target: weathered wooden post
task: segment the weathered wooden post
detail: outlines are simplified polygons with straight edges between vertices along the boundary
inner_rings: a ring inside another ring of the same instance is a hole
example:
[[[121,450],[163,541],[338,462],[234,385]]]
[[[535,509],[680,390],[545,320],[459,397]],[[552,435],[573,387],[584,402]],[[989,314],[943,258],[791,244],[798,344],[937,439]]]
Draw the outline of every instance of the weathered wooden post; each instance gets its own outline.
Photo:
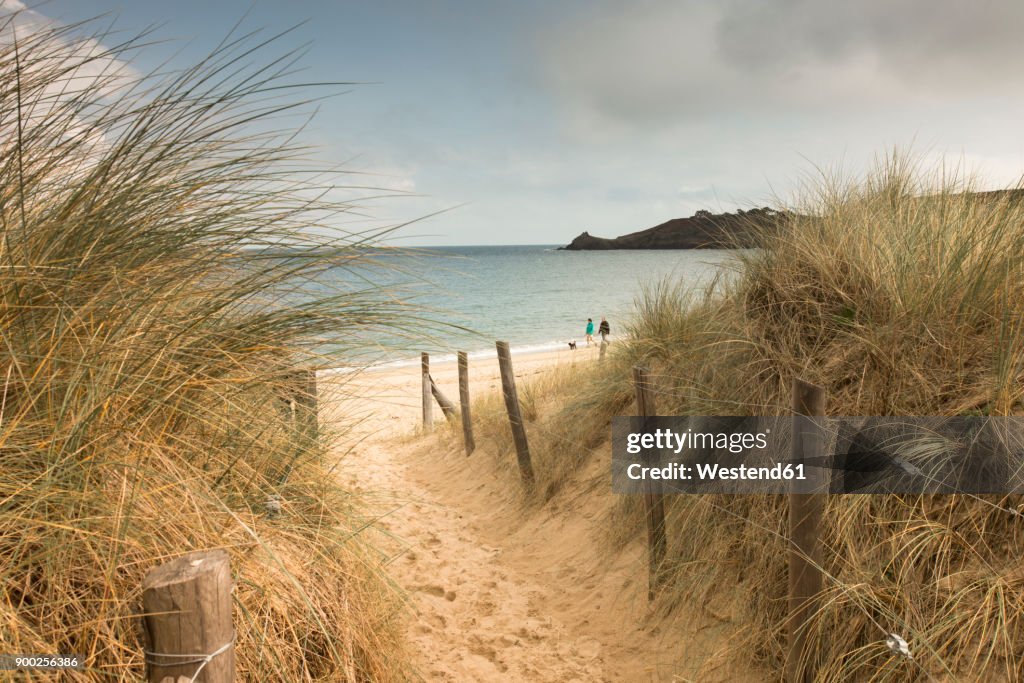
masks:
[[[644,504],[648,530],[649,562],[649,585],[648,598],[652,601],[659,581],[661,566],[665,557],[667,548],[663,494],[655,492],[656,483],[648,478],[645,482]],[[637,414],[646,418],[656,416],[656,410],[654,397],[647,368],[640,366],[634,366],[633,371],[637,408]],[[652,467],[658,464],[650,454],[645,451],[646,464]]]
[[[534,481],[534,476],[527,438],[519,404],[509,346],[507,342],[497,341],[496,346],[504,398],[516,449],[518,462],[523,483],[531,487]]]
[[[469,384],[468,367],[468,357],[466,352],[459,351],[457,355],[458,363],[459,387],[461,414],[464,442],[467,456],[471,454],[475,449],[475,443],[473,435],[471,416]]]
[[[181,676],[198,683],[232,683],[234,679],[234,631],[232,623],[232,583],[229,557],[225,551],[221,549],[191,553],[156,567],[148,572],[143,582],[144,625],[148,641],[146,655],[148,682],[161,683],[166,679],[177,681]]]
[[[425,352],[421,352],[422,391],[422,404],[423,426],[426,432],[432,431],[433,427],[431,382],[429,372],[429,354]]]
[[[455,419],[457,412],[454,405],[440,390],[434,381],[431,376],[430,383],[432,396],[437,402],[440,407],[445,418],[450,421]]]
[[[814,460],[817,466],[805,467],[806,480],[798,483],[794,479],[794,491],[789,494],[790,551],[789,556],[789,608],[788,631],[789,650],[786,665],[786,683],[808,683],[814,680],[816,673],[815,657],[808,642],[809,621],[816,611],[818,598],[823,586],[821,541],[820,532],[829,483],[826,469],[821,464],[825,454],[824,436],[820,418],[825,415],[826,395],[822,387],[795,378],[792,387],[792,409],[794,416],[792,451],[793,465]]]

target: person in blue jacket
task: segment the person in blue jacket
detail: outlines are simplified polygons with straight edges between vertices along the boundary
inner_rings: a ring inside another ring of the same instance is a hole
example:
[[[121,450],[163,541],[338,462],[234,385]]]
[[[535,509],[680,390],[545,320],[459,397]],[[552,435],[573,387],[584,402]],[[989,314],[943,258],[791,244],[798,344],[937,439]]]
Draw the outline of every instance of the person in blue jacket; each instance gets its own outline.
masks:
[[[588,346],[593,341],[594,325],[592,318],[588,318],[585,333],[585,338]]]

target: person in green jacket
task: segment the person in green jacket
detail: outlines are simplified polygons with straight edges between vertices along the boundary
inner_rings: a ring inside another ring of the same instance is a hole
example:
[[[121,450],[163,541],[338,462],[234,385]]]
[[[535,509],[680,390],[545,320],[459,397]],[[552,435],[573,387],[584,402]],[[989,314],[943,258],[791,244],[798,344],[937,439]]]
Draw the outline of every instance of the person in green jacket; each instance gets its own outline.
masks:
[[[592,318],[588,318],[585,333],[585,338],[588,346],[593,341],[594,325]]]

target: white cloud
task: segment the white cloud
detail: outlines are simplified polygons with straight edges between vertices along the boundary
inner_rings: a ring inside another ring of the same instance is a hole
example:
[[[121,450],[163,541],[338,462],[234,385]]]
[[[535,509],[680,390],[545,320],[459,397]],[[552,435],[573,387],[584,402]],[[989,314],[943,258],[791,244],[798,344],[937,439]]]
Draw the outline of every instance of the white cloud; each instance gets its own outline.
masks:
[[[69,157],[65,173],[74,174],[85,172],[87,166],[99,159],[108,143],[103,131],[91,118],[87,109],[69,106],[79,95],[86,94],[86,99],[94,102],[96,96],[113,100],[124,90],[139,81],[139,73],[126,62],[115,55],[95,37],[78,37],[63,31],[60,25],[36,11],[25,8],[23,3],[10,0],[0,0],[0,54],[9,54],[17,44],[21,69],[19,115],[22,126],[28,129],[49,119],[50,132],[60,131],[64,141],[77,140],[80,144],[78,153]],[[0,151],[18,142],[13,132],[16,124],[8,119],[0,128]]]
[[[15,10],[9,10],[12,0],[0,0],[8,4],[0,5],[0,50],[7,51],[17,42],[23,52],[39,40],[47,41],[46,49],[34,51],[21,65],[26,74],[25,81],[29,82],[32,75],[61,70],[66,70],[60,81],[51,84],[50,94],[65,93],[65,98],[77,91],[93,89],[103,96],[116,96],[119,92],[137,81],[140,75],[136,70],[101,43],[102,37],[74,36],[61,32],[61,25],[36,11],[25,9],[21,3],[14,2]]]

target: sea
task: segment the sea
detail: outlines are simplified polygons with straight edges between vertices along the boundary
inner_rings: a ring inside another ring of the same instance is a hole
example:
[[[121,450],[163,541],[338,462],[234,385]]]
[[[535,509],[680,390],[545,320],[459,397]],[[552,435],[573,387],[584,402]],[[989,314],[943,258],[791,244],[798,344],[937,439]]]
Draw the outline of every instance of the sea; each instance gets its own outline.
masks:
[[[373,269],[367,277],[391,289],[410,306],[400,334],[378,334],[375,364],[392,366],[419,363],[420,351],[430,352],[432,363],[452,360],[460,349],[475,357],[493,356],[495,340],[508,341],[514,354],[565,348],[571,339],[584,346],[586,319],[592,318],[596,329],[603,315],[609,320],[613,340],[622,335],[644,286],[668,279],[696,287],[706,286],[720,273],[725,280],[738,270],[737,252],[728,250],[643,250],[565,251],[553,245],[426,247],[373,257],[382,267]]]

